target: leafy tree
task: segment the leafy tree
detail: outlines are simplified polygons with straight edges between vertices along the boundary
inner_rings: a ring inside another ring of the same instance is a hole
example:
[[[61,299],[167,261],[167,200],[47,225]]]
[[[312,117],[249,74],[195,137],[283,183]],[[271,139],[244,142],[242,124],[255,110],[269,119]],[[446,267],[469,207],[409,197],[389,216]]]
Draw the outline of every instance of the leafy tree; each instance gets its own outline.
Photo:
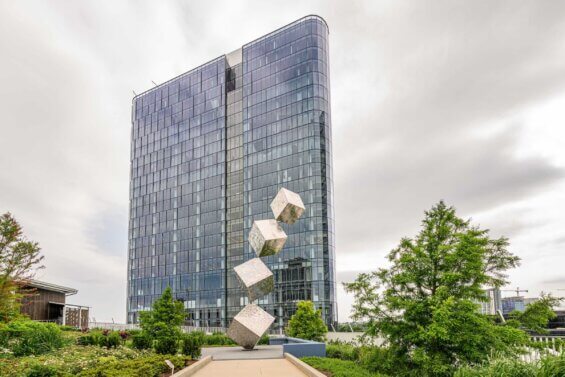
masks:
[[[425,213],[421,231],[414,239],[403,238],[398,246],[388,254],[390,266],[371,273],[360,274],[354,283],[344,284],[346,291],[354,293],[353,320],[367,320],[366,336],[383,338],[393,355],[397,358],[395,375],[443,376],[451,374],[453,366],[462,363],[474,363],[483,361],[495,351],[502,353],[511,353],[514,345],[523,344],[527,337],[523,332],[510,326],[499,326],[487,317],[479,313],[477,301],[486,300],[482,287],[486,286],[497,287],[506,284],[505,271],[518,265],[520,259],[507,251],[509,241],[505,238],[489,239],[488,230],[483,230],[456,216],[455,209],[441,201]]]
[[[140,326],[142,329],[142,333],[155,341],[156,352],[163,354],[176,354],[178,341],[181,334],[180,327],[183,323],[185,318],[185,314],[182,302],[173,299],[171,287],[167,287],[164,291],[161,297],[154,302],[152,310],[140,313]]]
[[[322,318],[320,310],[315,310],[313,303],[310,301],[302,301],[298,303],[296,313],[291,318],[288,325],[287,332],[288,336],[317,341],[323,341],[328,330]]]
[[[556,305],[557,307],[562,300],[563,299],[554,297],[550,294],[546,295],[542,293],[541,298],[532,303],[528,304],[523,312],[515,311],[510,314],[510,319],[517,321],[519,326],[527,330],[542,334],[548,333],[547,328],[548,322],[557,316],[553,309]]]
[[[19,316],[20,310],[20,301],[23,295],[19,288],[34,277],[36,269],[44,268],[40,264],[44,257],[40,255],[40,250],[39,245],[35,242],[29,241],[24,237],[22,227],[10,213],[5,213],[0,218],[0,322],[7,322]]]

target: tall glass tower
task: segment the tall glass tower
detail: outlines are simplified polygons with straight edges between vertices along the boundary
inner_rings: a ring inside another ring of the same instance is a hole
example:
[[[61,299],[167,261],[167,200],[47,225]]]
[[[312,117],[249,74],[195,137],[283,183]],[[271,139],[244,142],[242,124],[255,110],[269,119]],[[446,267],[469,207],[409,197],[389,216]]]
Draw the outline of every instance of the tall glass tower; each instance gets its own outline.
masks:
[[[328,61],[328,26],[319,16],[307,16],[247,44],[233,52],[219,57],[133,98],[132,125],[127,309],[129,323],[137,323],[139,311],[148,310],[166,287],[171,286],[176,297],[184,302],[187,314],[186,325],[227,327],[232,319],[247,303],[247,294],[240,289],[232,268],[256,256],[246,240],[253,221],[273,218],[269,204],[280,188],[284,187],[301,195],[307,211],[293,226],[282,225],[289,238],[280,254],[263,259],[274,273],[275,290],[257,302],[276,318],[272,331],[285,327],[299,300],[311,300],[320,309],[328,326],[337,322],[335,287],[335,259],[330,100]]]

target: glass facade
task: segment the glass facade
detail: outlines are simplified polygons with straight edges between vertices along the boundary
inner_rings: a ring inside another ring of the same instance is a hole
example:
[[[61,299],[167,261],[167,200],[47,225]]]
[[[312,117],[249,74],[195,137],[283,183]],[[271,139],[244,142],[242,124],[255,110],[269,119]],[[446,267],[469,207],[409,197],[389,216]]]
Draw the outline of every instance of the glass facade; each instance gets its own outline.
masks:
[[[275,275],[275,290],[257,303],[277,318],[271,330],[276,331],[285,326],[300,300],[312,300],[329,325],[337,321],[335,289],[335,260],[330,101],[328,66],[328,29],[324,20],[316,16],[308,16],[243,46],[235,62],[224,55],[138,96],[133,100],[128,275],[128,322],[137,322],[139,311],[148,309],[167,285],[171,286],[177,298],[183,300],[187,312],[186,325],[227,327],[232,319],[247,303],[247,296],[239,287],[232,267],[256,256],[246,240],[254,220],[273,218],[269,204],[281,187],[297,192],[303,199],[307,212],[292,226],[281,224],[289,237],[282,253],[264,259]]]

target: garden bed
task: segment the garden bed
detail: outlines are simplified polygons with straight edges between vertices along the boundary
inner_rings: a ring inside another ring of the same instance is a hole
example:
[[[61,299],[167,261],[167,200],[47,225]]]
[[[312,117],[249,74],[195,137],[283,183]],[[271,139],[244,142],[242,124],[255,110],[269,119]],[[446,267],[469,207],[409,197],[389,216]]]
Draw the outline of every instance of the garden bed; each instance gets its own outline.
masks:
[[[355,362],[331,358],[311,357],[303,357],[301,360],[329,377],[384,377],[383,375],[372,373],[355,363]]]
[[[158,377],[170,371],[163,360],[169,360],[175,364],[175,370],[179,370],[193,363],[188,356],[157,355],[152,351],[140,351],[121,346],[111,349],[95,346],[86,346],[72,345],[53,352],[38,356],[11,357],[7,356],[0,358],[0,376],[24,377],[33,376],[55,376],[60,377],[75,376],[88,377],[93,376],[108,377],[123,376]]]

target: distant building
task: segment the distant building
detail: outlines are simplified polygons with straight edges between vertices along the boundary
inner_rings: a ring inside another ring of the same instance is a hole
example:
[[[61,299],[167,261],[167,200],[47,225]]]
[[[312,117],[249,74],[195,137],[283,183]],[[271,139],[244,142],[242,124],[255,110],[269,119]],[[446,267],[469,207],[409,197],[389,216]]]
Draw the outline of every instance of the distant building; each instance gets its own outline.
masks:
[[[522,296],[515,296],[509,297],[502,298],[502,310],[504,317],[513,311],[518,311],[523,312],[526,308],[526,306],[533,302],[537,301],[537,298],[526,298]]]
[[[496,315],[498,311],[502,311],[501,293],[499,288],[491,288],[489,289],[485,289],[484,291],[486,295],[488,300],[481,302],[481,308],[480,310],[482,314],[491,315]]]
[[[556,329],[560,328],[561,329],[565,329],[565,310],[557,310],[555,311],[556,315],[557,316],[553,319],[549,321],[548,326],[551,329]]]
[[[34,280],[21,287],[21,290],[27,292],[22,301],[21,312],[36,321],[49,322],[80,328],[88,328],[89,307],[69,304],[66,303],[66,297],[76,294],[78,290],[71,288]]]

